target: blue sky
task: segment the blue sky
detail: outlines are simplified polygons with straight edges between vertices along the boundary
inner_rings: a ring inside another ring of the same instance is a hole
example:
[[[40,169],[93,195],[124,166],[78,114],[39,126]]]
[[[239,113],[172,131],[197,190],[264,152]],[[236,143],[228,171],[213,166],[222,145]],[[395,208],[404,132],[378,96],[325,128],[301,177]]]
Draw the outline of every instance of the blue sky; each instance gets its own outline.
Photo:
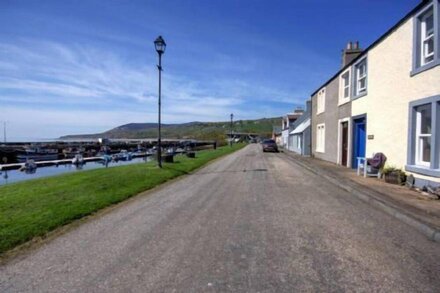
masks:
[[[340,1],[308,0],[286,1],[270,0],[140,1],[43,1],[0,0],[0,121],[6,121],[11,139],[56,137],[66,134],[100,132],[122,124],[133,122],[153,122],[157,120],[157,54],[154,49],[153,40],[162,34],[168,45],[163,60],[163,123],[198,121],[225,121],[233,112],[237,119],[247,119],[280,116],[303,104],[313,91],[339,69],[342,49],[348,41],[359,40],[362,48],[368,46],[421,1],[417,0],[344,0]]]

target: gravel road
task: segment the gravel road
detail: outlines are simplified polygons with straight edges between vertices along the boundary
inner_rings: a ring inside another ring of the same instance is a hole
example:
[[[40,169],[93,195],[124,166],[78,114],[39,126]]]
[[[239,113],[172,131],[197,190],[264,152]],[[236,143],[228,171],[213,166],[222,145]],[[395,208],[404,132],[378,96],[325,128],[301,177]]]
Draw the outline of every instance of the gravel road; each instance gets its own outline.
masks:
[[[35,250],[0,267],[0,292],[299,292],[345,291],[384,292],[440,292],[440,245],[429,240],[410,227],[361,201],[323,179],[301,168],[284,154],[263,153],[257,144],[247,147],[171,184],[122,205],[111,212],[91,220]]]

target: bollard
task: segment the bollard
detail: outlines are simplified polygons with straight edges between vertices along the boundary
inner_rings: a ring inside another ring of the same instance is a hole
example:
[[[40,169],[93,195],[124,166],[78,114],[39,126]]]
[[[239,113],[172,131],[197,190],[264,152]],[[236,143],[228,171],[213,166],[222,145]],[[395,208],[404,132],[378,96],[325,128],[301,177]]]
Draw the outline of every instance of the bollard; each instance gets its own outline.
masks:
[[[174,155],[172,154],[167,154],[162,156],[162,161],[166,162],[167,163],[173,163],[174,161]]]

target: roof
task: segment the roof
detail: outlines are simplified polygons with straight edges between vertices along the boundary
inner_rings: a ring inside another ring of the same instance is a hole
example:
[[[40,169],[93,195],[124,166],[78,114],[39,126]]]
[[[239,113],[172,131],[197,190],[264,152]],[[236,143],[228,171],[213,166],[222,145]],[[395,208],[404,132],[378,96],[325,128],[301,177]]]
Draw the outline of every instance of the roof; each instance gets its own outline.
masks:
[[[303,112],[299,112],[297,113],[289,113],[283,118],[288,118],[289,120],[293,119],[297,119],[303,115]]]
[[[310,126],[311,119],[309,118],[307,119],[301,123],[291,132],[289,133],[292,134],[296,134],[304,132],[305,129]]]
[[[399,28],[400,26],[420,10],[425,6],[433,0],[422,0],[418,5],[407,14],[379,38],[369,46],[357,57],[343,67],[334,75],[316,90],[310,95],[313,96],[323,87],[327,85],[334,79],[339,76],[339,75],[353,64],[364,57],[369,51],[377,45],[389,35]]]
[[[301,123],[309,118],[310,118],[311,114],[310,108],[307,108],[303,115],[302,115],[293,123],[291,127],[294,129],[300,125],[298,124],[302,124]]]

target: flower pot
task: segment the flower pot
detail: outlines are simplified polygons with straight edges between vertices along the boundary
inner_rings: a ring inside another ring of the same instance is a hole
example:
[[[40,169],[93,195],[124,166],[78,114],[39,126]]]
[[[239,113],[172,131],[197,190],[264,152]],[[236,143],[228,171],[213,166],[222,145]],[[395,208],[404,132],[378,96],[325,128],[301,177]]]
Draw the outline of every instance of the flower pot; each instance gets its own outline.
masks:
[[[384,175],[385,182],[393,184],[397,184],[400,185],[404,184],[406,180],[406,176],[404,173],[400,172],[391,172]]]

